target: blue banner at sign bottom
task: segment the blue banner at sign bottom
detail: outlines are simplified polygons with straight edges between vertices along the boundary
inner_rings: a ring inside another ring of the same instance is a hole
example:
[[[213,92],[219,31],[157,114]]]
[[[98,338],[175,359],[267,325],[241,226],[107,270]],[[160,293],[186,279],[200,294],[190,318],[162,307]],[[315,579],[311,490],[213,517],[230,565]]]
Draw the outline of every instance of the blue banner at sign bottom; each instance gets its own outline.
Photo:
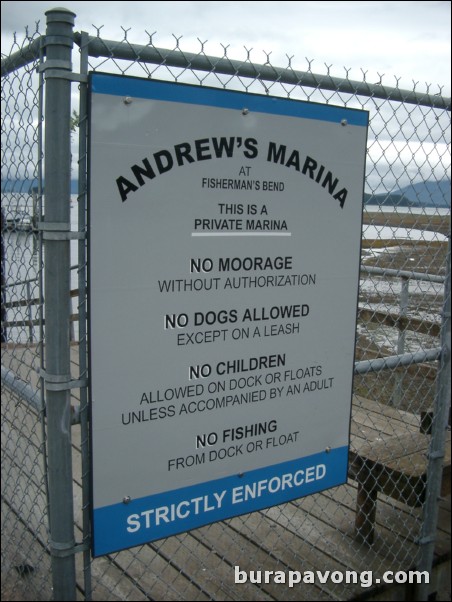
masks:
[[[302,458],[210,481],[133,500],[95,509],[93,515],[93,553],[95,557],[160,539],[225,519],[277,505],[345,483],[347,479],[348,447],[344,446]]]

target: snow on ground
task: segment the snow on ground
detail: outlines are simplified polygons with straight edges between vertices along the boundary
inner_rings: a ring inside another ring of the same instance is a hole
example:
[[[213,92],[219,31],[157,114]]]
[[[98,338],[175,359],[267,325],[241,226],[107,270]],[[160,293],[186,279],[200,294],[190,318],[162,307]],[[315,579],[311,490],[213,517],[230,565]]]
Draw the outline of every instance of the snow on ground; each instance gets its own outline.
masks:
[[[400,296],[402,288],[402,283],[400,278],[384,278],[374,275],[361,279],[360,286],[361,293],[376,294],[381,296],[388,295]],[[442,298],[444,284],[425,281],[413,281],[409,282],[409,291],[410,295],[414,294],[424,296],[428,295],[438,299]]]
[[[367,225],[363,227],[363,239],[368,240],[399,240],[422,241],[432,241],[447,242],[447,236],[439,233],[427,230],[411,229],[383,226]]]

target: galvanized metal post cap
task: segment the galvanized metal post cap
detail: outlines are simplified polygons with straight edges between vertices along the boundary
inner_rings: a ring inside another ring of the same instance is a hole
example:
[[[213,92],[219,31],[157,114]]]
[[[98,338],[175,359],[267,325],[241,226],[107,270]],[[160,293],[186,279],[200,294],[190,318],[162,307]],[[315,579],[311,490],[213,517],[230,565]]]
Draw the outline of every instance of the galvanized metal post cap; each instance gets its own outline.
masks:
[[[47,22],[56,22],[58,21],[67,23],[74,24],[74,20],[76,16],[76,14],[70,10],[64,7],[56,7],[44,12],[47,18]]]

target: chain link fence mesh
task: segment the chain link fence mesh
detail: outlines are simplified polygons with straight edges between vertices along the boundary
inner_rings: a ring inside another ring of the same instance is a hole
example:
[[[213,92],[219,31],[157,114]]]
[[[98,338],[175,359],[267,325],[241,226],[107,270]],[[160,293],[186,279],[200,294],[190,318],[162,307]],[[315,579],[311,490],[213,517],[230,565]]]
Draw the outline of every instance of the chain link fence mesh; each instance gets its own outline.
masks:
[[[10,52],[23,66],[2,77],[2,181],[1,185],[2,313],[1,340],[2,371],[1,424],[2,456],[2,535],[1,542],[2,564],[2,599],[42,600],[52,597],[51,588],[50,558],[48,550],[48,530],[44,419],[39,373],[42,364],[43,344],[42,305],[42,251],[37,227],[41,210],[41,106],[42,84],[36,70],[39,63],[39,54],[27,64],[21,63],[31,44],[39,50],[40,36],[37,27],[35,31],[27,31],[23,39],[15,38]],[[2,386],[6,380],[8,387]]]
[[[88,599],[152,600],[299,599],[332,600],[351,599],[367,591],[360,582],[348,584],[338,574],[323,583],[318,579],[294,588],[270,580],[234,584],[234,565],[249,571],[374,571],[374,580],[387,571],[411,570],[419,564],[426,473],[418,469],[425,464],[435,403],[437,363],[424,361],[395,369],[355,374],[353,403],[350,478],[345,486],[94,560],[82,562],[80,553],[77,557],[79,595]],[[290,57],[284,69],[271,65],[269,53],[262,64],[253,63],[254,53],[245,48],[242,60],[230,58],[226,46],[219,57],[208,56],[206,42],[199,41],[199,50],[185,50],[181,38],[174,37],[174,48],[164,50],[155,46],[153,33],[143,47],[132,43],[126,30],[120,42],[101,39],[101,27],[96,28],[97,36],[75,34],[82,55],[81,70],[117,73],[359,108],[370,112],[356,355],[356,362],[439,349],[450,220],[450,120],[439,90],[427,90],[436,103],[419,102],[415,88],[405,103],[400,100],[406,93],[397,86],[388,89],[385,82],[369,85],[365,71],[358,87],[345,70],[342,77],[333,76],[329,66],[321,76],[313,72],[309,60],[301,77]],[[32,222],[40,200],[39,84],[34,62],[2,79],[2,241],[5,251],[2,291],[2,366],[37,390],[42,351],[39,325],[41,250]],[[26,592],[34,598],[50,596],[47,543],[43,415],[8,389],[2,397],[2,443],[4,477],[2,483],[2,536],[2,568],[8,585],[27,578]],[[82,453],[86,462],[88,432],[86,421],[74,429],[74,497],[76,501],[75,535],[79,541],[89,541],[86,516],[89,473],[79,460]],[[447,507],[440,507],[435,560],[451,554]],[[72,225],[84,232],[85,178],[79,178],[78,213]],[[85,341],[73,347],[73,375],[79,376],[79,366],[86,366]],[[74,260],[84,279],[85,263],[74,245]],[[83,174],[86,154],[83,140],[79,151],[72,152],[79,155]],[[80,107],[80,124],[86,123],[87,108],[83,101]],[[84,291],[77,298],[77,308],[85,307]],[[25,180],[25,189],[15,190]]]

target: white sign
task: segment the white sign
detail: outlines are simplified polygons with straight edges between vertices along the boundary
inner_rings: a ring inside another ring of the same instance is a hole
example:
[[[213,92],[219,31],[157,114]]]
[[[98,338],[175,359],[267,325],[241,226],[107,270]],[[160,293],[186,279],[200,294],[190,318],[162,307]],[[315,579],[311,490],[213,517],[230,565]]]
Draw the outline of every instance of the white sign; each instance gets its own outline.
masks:
[[[90,346],[92,405],[93,519],[94,556],[98,556],[317,492],[346,482],[359,272],[364,168],[368,114],[358,110],[244,93],[95,73],[91,75],[89,248],[90,266]]]

